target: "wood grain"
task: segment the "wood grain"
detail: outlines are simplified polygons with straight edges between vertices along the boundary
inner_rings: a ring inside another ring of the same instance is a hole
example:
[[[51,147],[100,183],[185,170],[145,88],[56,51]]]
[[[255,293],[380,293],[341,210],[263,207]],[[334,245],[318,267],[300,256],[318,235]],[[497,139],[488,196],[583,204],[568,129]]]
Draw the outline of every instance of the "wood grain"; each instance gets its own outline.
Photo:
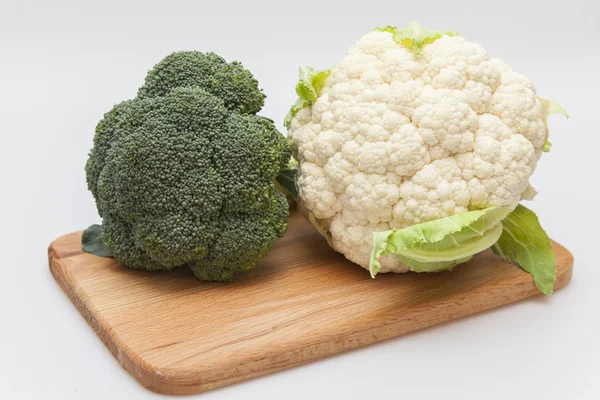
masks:
[[[367,271],[349,262],[329,248],[327,244],[297,212],[292,212],[289,230],[259,266],[230,283],[202,283],[184,269],[169,273],[154,273],[130,270],[109,259],[86,254],[80,248],[81,231],[55,239],[49,248],[50,270],[58,283],[90,325],[123,367],[144,386],[155,392],[171,394],[188,394],[197,393],[280,370],[513,302],[539,294],[530,276],[516,266],[506,263],[489,251],[478,255],[469,263],[456,267],[454,271],[435,274],[383,274],[372,280]],[[566,285],[571,278],[573,258],[569,251],[557,243],[552,243],[557,259],[556,289]]]

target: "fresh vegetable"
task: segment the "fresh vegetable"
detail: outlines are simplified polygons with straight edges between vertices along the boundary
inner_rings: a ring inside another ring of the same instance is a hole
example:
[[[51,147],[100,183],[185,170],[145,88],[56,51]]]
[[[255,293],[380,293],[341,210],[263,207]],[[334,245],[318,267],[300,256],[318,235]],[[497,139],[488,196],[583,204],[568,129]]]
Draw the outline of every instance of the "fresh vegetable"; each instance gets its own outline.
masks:
[[[518,263],[523,269],[533,275],[536,286],[545,294],[551,294],[553,290],[553,285],[556,275],[556,259],[546,232],[542,228],[537,217],[533,212],[522,205],[518,205],[512,213],[502,222],[503,228],[502,235],[492,248],[493,251],[507,261]]]
[[[297,168],[297,161],[292,158],[286,168],[282,169],[276,179],[275,185],[277,189],[283,193],[287,197],[293,200],[293,199],[297,198],[298,193],[297,192],[296,182]]]
[[[325,80],[331,74],[331,69],[316,71],[312,67],[304,66],[299,68],[299,79],[296,88],[296,93],[298,94],[298,98],[284,119],[284,124],[288,129],[292,119],[296,113],[305,107],[312,105],[319,97],[323,88]]]
[[[458,32],[445,31],[437,31],[426,29],[417,22],[414,21],[405,28],[400,28],[393,26],[388,26],[381,28],[376,28],[377,31],[388,32],[392,34],[394,41],[415,52],[421,55],[421,51],[424,46],[432,43],[436,40],[444,36],[458,36]]]
[[[503,229],[502,221],[510,211],[507,207],[493,207],[488,209],[461,213],[428,222],[418,224],[402,229],[383,232],[375,232],[373,236],[374,244],[370,264],[370,271],[373,277],[378,273],[381,267],[378,261],[379,257],[395,253],[410,270],[418,272],[436,272],[453,268],[456,264],[469,261],[473,255],[482,251],[495,244],[501,236]]]
[[[82,234],[82,248],[85,252],[103,257],[112,257],[112,254],[110,250],[104,243],[103,238],[102,229],[101,225],[93,224],[86,229]]]
[[[554,266],[548,237],[539,224],[528,225],[528,230],[519,230],[519,242],[526,237],[535,245],[536,252],[511,240],[515,228],[512,222],[520,216],[519,202],[537,194],[528,182],[542,153],[549,150],[547,117],[554,112],[567,113],[557,104],[539,97],[531,80],[512,70],[501,60],[490,57],[486,50],[452,32],[428,30],[413,22],[407,28],[385,27],[369,32],[350,48],[345,58],[333,68],[321,71],[302,67],[296,91],[299,97],[285,120],[294,157],[299,161],[296,184],[300,208],[336,250],[371,272],[440,271],[466,261],[475,253],[493,245],[502,258],[517,262],[533,275],[540,289],[547,294],[551,289]]]
[[[83,247],[98,254],[98,239],[117,260],[132,268],[152,270],[167,270],[187,265],[200,280],[229,281],[236,273],[253,267],[270,249],[274,243],[287,230],[288,204],[285,196],[275,189],[275,180],[281,169],[286,168],[291,155],[287,139],[277,131],[272,121],[256,114],[263,105],[265,96],[250,72],[237,62],[228,63],[217,54],[187,51],[170,54],[150,71],[136,98],[118,104],[99,121],[86,168],[88,186],[95,199],[99,214],[103,219],[101,230],[94,228],[84,238]],[[93,240],[96,246],[89,246]]]

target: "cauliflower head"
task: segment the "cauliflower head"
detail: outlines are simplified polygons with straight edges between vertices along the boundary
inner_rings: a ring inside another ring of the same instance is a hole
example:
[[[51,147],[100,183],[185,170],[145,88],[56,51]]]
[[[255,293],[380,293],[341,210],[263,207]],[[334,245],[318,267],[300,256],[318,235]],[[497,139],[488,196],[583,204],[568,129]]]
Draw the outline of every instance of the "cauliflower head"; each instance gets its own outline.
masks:
[[[556,104],[538,97],[534,84],[530,79],[514,71],[502,60],[491,58],[484,48],[450,32],[443,33],[417,29],[418,35],[388,27],[369,32],[353,45],[338,65],[329,70],[317,72],[301,70],[301,81],[297,89],[300,98],[287,118],[288,135],[294,156],[299,162],[297,181],[300,205],[326,234],[331,245],[353,262],[367,269],[373,246],[373,233],[403,228],[464,212],[492,207],[515,208],[521,199],[530,193],[529,180],[543,151],[549,150],[547,116],[556,110]],[[394,255],[381,257],[381,272],[406,272],[409,268]],[[313,91],[305,96],[306,86]]]

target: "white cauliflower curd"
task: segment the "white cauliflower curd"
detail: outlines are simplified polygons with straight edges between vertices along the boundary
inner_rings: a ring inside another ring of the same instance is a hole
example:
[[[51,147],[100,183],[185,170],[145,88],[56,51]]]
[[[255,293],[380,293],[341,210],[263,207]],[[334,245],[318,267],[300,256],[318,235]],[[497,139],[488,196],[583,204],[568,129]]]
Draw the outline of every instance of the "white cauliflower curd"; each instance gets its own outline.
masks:
[[[326,234],[332,246],[353,262],[367,269],[373,247],[373,233],[403,228],[464,212],[493,207],[515,208],[528,190],[529,180],[543,151],[549,150],[547,118],[550,112],[564,111],[555,104],[538,97],[533,81],[512,70],[500,59],[491,58],[483,47],[454,34],[428,31],[411,24],[414,34],[388,27],[368,33],[352,46],[338,65],[327,71],[301,70],[301,81],[297,90],[300,96],[287,121],[294,156],[298,161],[297,183],[299,202]],[[380,259],[382,272],[406,272],[409,268],[392,254]]]

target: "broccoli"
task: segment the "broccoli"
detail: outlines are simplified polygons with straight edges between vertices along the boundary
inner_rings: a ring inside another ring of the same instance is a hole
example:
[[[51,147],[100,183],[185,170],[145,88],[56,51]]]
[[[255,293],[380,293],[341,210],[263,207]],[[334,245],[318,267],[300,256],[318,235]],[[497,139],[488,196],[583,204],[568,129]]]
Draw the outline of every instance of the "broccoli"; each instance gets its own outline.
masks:
[[[217,54],[186,51],[170,54],[150,71],[136,98],[124,101],[112,108],[97,125],[94,143],[86,165],[87,182],[103,221],[101,230],[103,242],[118,261],[132,268],[151,270],[169,270],[181,266],[188,266],[200,280],[228,281],[238,272],[252,268],[287,230],[288,203],[284,195],[275,189],[275,180],[281,169],[286,168],[291,152],[287,140],[275,127],[273,121],[257,115],[264,103],[265,96],[252,75],[238,62],[228,63]]]

